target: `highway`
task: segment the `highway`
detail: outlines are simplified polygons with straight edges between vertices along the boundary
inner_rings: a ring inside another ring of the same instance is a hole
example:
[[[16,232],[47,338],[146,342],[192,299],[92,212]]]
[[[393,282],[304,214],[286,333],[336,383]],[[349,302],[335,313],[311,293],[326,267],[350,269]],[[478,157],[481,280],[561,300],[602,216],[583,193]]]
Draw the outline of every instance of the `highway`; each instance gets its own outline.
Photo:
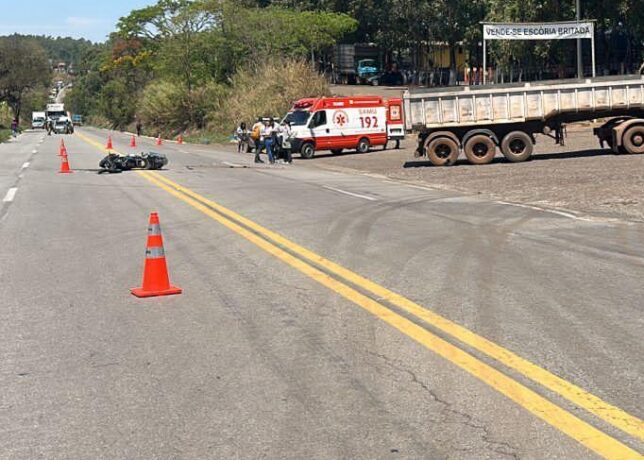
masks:
[[[476,196],[419,187],[374,176],[326,171],[297,158],[292,165],[252,165],[251,158],[220,147],[168,143],[157,148],[152,139],[139,139],[139,149],[164,152],[170,160],[165,170],[96,174],[108,131],[80,127],[74,136],[49,136],[31,131],[0,147],[0,350],[0,458],[23,459],[40,458],[499,459],[641,458],[644,451],[644,313],[644,228],[641,224],[586,218],[493,202]],[[151,211],[159,212],[171,280],[185,291],[179,296],[137,299],[128,290],[141,284],[148,218]],[[65,141],[74,174],[58,175],[60,138]],[[116,151],[133,152],[127,134],[111,133]]]

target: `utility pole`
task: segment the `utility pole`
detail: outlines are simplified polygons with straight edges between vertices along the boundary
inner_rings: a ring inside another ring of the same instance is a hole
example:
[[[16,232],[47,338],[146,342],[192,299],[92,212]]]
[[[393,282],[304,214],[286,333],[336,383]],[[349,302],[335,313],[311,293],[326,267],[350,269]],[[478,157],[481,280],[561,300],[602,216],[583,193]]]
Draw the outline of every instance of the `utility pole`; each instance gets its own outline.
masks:
[[[584,77],[583,65],[582,46],[582,40],[577,38],[577,75],[579,79]],[[576,19],[578,23],[581,19],[581,13],[580,0],[576,0]]]

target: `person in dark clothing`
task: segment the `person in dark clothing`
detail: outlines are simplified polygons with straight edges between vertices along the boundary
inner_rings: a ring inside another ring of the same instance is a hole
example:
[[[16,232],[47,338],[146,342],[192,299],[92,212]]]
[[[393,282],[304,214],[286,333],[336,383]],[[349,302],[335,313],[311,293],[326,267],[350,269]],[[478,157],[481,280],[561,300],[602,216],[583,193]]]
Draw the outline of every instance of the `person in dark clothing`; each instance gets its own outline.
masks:
[[[142,130],[142,122],[138,119],[137,118],[136,125],[136,131],[137,137],[140,137]]]
[[[11,124],[11,128],[12,134],[14,138],[17,137],[18,133],[18,120],[14,118]]]

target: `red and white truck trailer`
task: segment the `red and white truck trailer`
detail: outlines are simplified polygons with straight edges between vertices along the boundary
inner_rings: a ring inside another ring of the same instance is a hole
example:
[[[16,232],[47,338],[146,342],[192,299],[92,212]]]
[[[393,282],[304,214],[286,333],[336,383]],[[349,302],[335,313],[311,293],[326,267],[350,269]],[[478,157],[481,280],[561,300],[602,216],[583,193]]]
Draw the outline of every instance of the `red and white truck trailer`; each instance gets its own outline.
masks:
[[[405,126],[408,131],[414,130],[419,133],[416,156],[426,156],[433,165],[440,166],[454,164],[462,151],[471,164],[485,164],[493,161],[498,149],[509,162],[521,162],[531,158],[537,134],[546,134],[561,144],[564,140],[566,123],[603,119],[603,124],[593,130],[602,146],[606,145],[617,153],[644,154],[644,75],[603,77],[581,80],[563,80],[516,84],[450,88],[420,89],[404,92]]]
[[[302,158],[312,158],[317,151],[330,151],[336,155],[345,150],[355,150],[361,153],[367,153],[372,146],[386,146],[387,142],[405,139],[402,99],[386,99],[376,96],[357,96],[355,97],[329,97],[301,99],[295,103],[285,118],[290,122],[292,130],[291,140],[292,152],[301,154]]]

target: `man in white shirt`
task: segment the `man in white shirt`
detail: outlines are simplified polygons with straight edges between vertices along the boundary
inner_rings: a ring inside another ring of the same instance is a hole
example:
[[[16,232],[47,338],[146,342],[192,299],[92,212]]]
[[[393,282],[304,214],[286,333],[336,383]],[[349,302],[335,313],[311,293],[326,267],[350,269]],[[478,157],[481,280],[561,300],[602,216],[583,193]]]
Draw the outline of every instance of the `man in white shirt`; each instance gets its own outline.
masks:
[[[272,118],[268,121],[267,121],[262,132],[262,139],[264,144],[271,164],[274,164],[275,162],[273,154],[273,148],[275,140],[276,134],[274,122]]]

